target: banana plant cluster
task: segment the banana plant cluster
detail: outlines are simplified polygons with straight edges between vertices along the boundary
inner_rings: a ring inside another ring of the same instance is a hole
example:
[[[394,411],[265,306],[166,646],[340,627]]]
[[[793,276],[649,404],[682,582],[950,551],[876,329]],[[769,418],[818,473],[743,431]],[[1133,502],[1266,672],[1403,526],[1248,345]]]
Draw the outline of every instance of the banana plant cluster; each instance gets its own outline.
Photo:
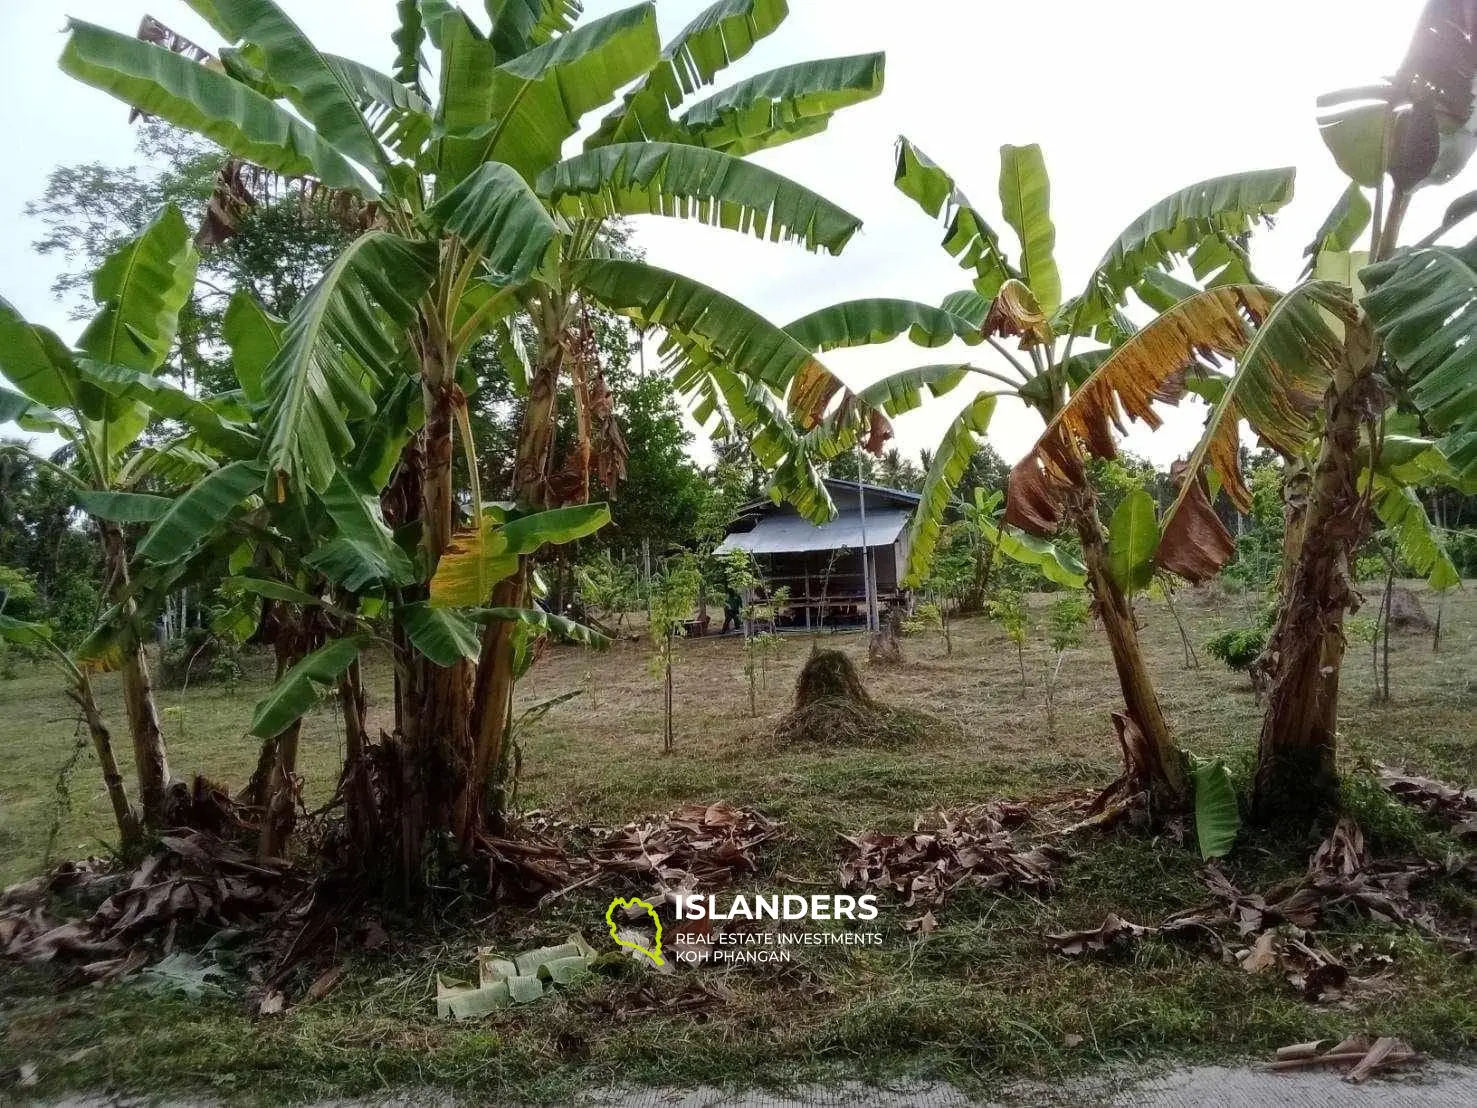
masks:
[[[400,0],[391,73],[319,50],[274,0],[186,0],[225,43],[213,53],[152,26],[136,38],[74,19],[60,64],[70,74],[152,116],[216,141],[229,158],[202,242],[228,235],[245,167],[327,193],[355,209],[361,230],[286,321],[274,320],[242,293],[225,324],[241,388],[237,396],[201,400],[148,379],[115,379],[108,393],[187,425],[190,450],[215,450],[209,472],[171,506],[130,501],[116,511],[157,512],[137,554],[152,587],[165,588],[222,557],[242,594],[322,613],[323,646],[301,653],[257,713],[257,734],[292,726],[316,689],[330,686],[353,666],[377,612],[387,612],[398,667],[397,721],[426,774],[432,821],[468,844],[481,824],[491,777],[503,762],[522,628],[558,625],[529,604],[536,584],[528,560],[541,546],[591,533],[609,518],[604,506],[562,501],[554,430],[560,394],[568,386],[581,407],[579,461],[599,452],[585,406],[599,391],[577,349],[580,318],[599,307],[663,330],[675,387],[708,414],[756,428],[767,459],[801,468],[799,439],[773,430],[790,394],[819,385],[849,395],[808,349],[732,298],[680,275],[611,252],[601,229],[613,217],[657,214],[836,254],[855,235],[861,221],[805,187],[743,157],[822,131],[836,112],[881,92],[881,54],[786,65],[705,96],[698,95],[788,15],[785,0],[719,0],[663,46],[651,2],[583,22],[578,0],[488,0],[477,16],[446,0]],[[453,489],[453,451],[469,448],[465,398],[478,387],[462,356],[476,343],[493,343],[523,403],[511,506],[484,506],[480,488]],[[575,155],[564,153],[595,111],[605,113]]]

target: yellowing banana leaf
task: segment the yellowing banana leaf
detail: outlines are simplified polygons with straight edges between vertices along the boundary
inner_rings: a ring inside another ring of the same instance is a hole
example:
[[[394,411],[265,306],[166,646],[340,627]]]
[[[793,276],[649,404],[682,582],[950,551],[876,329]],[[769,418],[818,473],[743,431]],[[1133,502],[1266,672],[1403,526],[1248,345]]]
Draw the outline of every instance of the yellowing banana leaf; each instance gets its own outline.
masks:
[[[458,532],[442,555],[430,584],[430,605],[439,608],[474,608],[487,603],[494,585],[518,572],[518,556],[532,553],[545,544],[563,544],[592,534],[610,521],[608,505],[595,504],[562,508],[525,516],[506,522],[495,512],[485,512],[480,530],[476,532]]]
[[[1261,440],[1285,457],[1299,457],[1312,443],[1325,394],[1345,354],[1341,327],[1352,325],[1357,313],[1342,286],[1326,282],[1308,282],[1277,299],[1255,325],[1255,334],[1237,356],[1236,369],[1211,409],[1200,441],[1180,470],[1180,491],[1161,522],[1163,537],[1157,556],[1158,565],[1194,584],[1206,580],[1222,568],[1235,551],[1232,536],[1212,509],[1211,480],[1217,484],[1243,514],[1251,512],[1252,500],[1240,467],[1240,422],[1248,423]]]
[[[1209,358],[1236,358],[1253,338],[1253,324],[1267,317],[1278,294],[1261,286],[1227,286],[1201,292],[1164,313],[1113,352],[1062,408],[1024,458],[1011,471],[1007,496],[1007,523],[1044,538],[1053,533],[1063,518],[1063,497],[1069,489],[1085,484],[1084,453],[1104,459],[1116,457],[1115,431],[1124,433],[1128,419],[1140,420],[1153,430],[1163,423],[1152,403],[1176,403],[1181,395],[1186,372],[1202,367]]]

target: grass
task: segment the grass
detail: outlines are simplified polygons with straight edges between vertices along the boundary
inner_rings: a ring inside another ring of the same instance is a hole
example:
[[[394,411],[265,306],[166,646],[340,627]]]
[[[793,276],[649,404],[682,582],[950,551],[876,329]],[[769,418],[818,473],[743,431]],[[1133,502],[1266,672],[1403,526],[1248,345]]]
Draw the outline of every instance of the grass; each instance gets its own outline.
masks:
[[[43,1094],[71,1088],[210,1093],[232,1099],[272,1101],[436,1088],[472,1100],[566,1100],[576,1086],[605,1083],[776,1083],[805,1078],[931,1076],[985,1091],[1012,1077],[1052,1080],[1111,1062],[1262,1056],[1288,1042],[1360,1031],[1406,1035],[1419,1049],[1457,1056],[1477,1042],[1477,969],[1408,931],[1334,919],[1328,941],[1354,937],[1395,959],[1390,985],[1345,1004],[1310,1006],[1276,976],[1251,976],[1170,945],[1148,941],[1124,960],[1072,962],[1045,950],[1043,933],[1097,925],[1110,910],[1143,923],[1205,899],[1191,848],[1125,836],[1084,846],[1050,898],[964,892],[938,912],[939,930],[920,938],[901,927],[920,912],[884,900],[881,948],[808,949],[789,967],[741,967],[656,979],[637,973],[598,981],[467,1026],[434,1019],[435,975],[464,976],[476,945],[520,950],[577,930],[598,938],[606,899],[574,893],[541,913],[506,908],[474,926],[449,920],[390,928],[399,941],[390,953],[342,952],[352,971],[337,993],[274,1018],[250,1018],[239,994],[191,1001],[125,984],[105,990],[69,989],[58,970],[8,968],[0,977],[0,1069],[37,1063]],[[1001,796],[1036,797],[1106,783],[1117,769],[1108,713],[1118,702],[1106,645],[1095,631],[1063,666],[1053,735],[1040,705],[1047,650],[1033,645],[1023,689],[1012,645],[986,621],[956,623],[952,656],[936,635],[908,639],[902,668],[869,669],[860,637],[826,638],[854,656],[874,697],[937,715],[945,724],[915,746],[852,750],[778,746],[771,737],[810,643],[790,638],[771,664],[758,718],[750,718],[740,645],[735,640],[683,642],[677,664],[675,754],[662,757],[661,691],[638,644],[603,655],[558,649],[537,666],[519,693],[524,705],[581,687],[587,693],[553,709],[524,740],[521,806],[553,808],[579,821],[613,823],[696,799],[751,804],[786,822],[789,835],[762,856],[762,872],[742,887],[772,891],[827,891],[835,880],[838,832],[906,828],[920,810]],[[1342,717],[1345,768],[1376,758],[1461,781],[1477,777],[1471,718],[1477,694],[1477,598],[1468,592],[1447,600],[1442,652],[1417,637],[1392,642],[1393,704],[1372,706],[1369,647],[1354,647],[1345,670]],[[58,794],[58,774],[73,752],[75,727],[51,677],[28,673],[0,686],[0,863],[5,881],[26,877],[51,858],[98,852],[106,841],[109,809],[86,749]],[[1186,671],[1174,626],[1162,605],[1141,603],[1145,640],[1167,713],[1186,746],[1246,768],[1261,714],[1243,679],[1211,663]],[[173,768],[240,785],[255,763],[245,724],[266,679],[265,662],[236,690],[162,691]],[[1393,851],[1446,849],[1450,841],[1354,778],[1349,799],[1377,845]],[[1301,869],[1309,844],[1247,840],[1227,866],[1237,880],[1256,885]],[[302,749],[310,802],[330,788],[342,749],[336,716],[326,711],[309,718]],[[1252,616],[1257,598],[1184,599],[1195,641]],[[724,987],[726,1001],[695,1017],[659,1009],[695,981]],[[1470,890],[1440,888],[1441,907],[1456,915],[1477,911]],[[371,669],[371,711],[385,723],[389,674]],[[116,687],[104,680],[100,696],[121,714]]]

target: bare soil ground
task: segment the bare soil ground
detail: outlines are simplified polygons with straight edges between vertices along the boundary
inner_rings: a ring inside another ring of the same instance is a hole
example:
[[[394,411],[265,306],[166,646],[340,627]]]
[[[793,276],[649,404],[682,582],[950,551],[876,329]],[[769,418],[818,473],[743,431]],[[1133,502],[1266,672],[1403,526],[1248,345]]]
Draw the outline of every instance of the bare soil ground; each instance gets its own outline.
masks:
[[[1146,923],[1206,899],[1193,846],[1123,835],[1084,846],[1052,896],[961,892],[938,914],[939,930],[916,936],[901,927],[916,911],[885,906],[882,950],[826,950],[783,969],[738,967],[704,979],[723,999],[695,1010],[680,1004],[692,981],[604,981],[466,1026],[434,1019],[435,975],[464,976],[474,946],[521,950],[577,929],[598,936],[606,901],[576,893],[539,912],[512,910],[435,922],[384,920],[396,940],[389,952],[342,951],[350,976],[329,998],[273,1018],[250,1018],[237,990],[199,1000],[121,987],[73,990],[54,972],[0,968],[0,1097],[7,1067],[37,1064],[40,1094],[68,1088],[206,1092],[231,1099],[364,1095],[428,1086],[476,1099],[564,1099],[577,1084],[679,1085],[914,1075],[984,1090],[1009,1077],[1049,1081],[1086,1068],[1170,1056],[1196,1061],[1265,1056],[1284,1043],[1357,1032],[1403,1035],[1419,1049],[1459,1058],[1477,1042],[1477,968],[1415,932],[1350,918],[1334,925],[1339,941],[1366,941],[1392,960],[1387,984],[1357,999],[1311,1006],[1273,974],[1253,976],[1166,944],[1144,944],[1120,960],[1068,960],[1045,949],[1043,933],[1096,926],[1109,911]],[[1014,646],[984,619],[957,622],[950,654],[938,633],[907,638],[903,666],[868,667],[863,636],[823,636],[855,659],[873,697],[937,716],[941,724],[914,746],[858,750],[780,747],[771,738],[812,640],[791,635],[770,661],[753,717],[738,639],[682,642],[676,670],[676,752],[662,755],[662,692],[644,643],[623,643],[604,655],[561,647],[542,660],[518,691],[521,707],[578,689],[523,736],[520,807],[552,809],[578,822],[612,825],[694,800],[752,805],[786,824],[786,836],[764,852],[755,890],[834,891],[841,833],[907,829],[920,811],[1004,797],[1035,799],[1107,784],[1118,768],[1108,713],[1119,703],[1106,644],[1095,630],[1062,667],[1052,728],[1042,703],[1049,653],[1034,635],[1023,684]],[[1433,830],[1408,810],[1390,807],[1356,772],[1375,759],[1465,783],[1477,775],[1477,597],[1471,586],[1446,600],[1440,652],[1425,635],[1392,640],[1392,704],[1372,705],[1370,646],[1352,645],[1342,699],[1343,766],[1357,775],[1351,800],[1380,850],[1443,849]],[[93,760],[50,673],[29,672],[0,684],[0,882],[21,879],[51,860],[105,850],[109,812]],[[1185,667],[1178,633],[1162,602],[1140,602],[1146,643],[1167,713],[1187,748],[1224,757],[1244,780],[1261,713],[1246,680],[1202,656],[1199,670]],[[262,659],[237,689],[161,690],[173,770],[242,785],[257,757],[246,726],[268,674]],[[338,717],[326,708],[308,718],[301,749],[310,805],[327,797],[343,750]],[[1302,869],[1313,843],[1247,839],[1226,868],[1249,888]],[[1261,598],[1187,595],[1179,599],[1195,646],[1223,627],[1252,620]],[[389,672],[371,666],[371,711],[387,720]],[[1477,915],[1477,898],[1457,888],[1438,890],[1449,911]],[[123,732],[116,686],[104,678],[99,693]]]

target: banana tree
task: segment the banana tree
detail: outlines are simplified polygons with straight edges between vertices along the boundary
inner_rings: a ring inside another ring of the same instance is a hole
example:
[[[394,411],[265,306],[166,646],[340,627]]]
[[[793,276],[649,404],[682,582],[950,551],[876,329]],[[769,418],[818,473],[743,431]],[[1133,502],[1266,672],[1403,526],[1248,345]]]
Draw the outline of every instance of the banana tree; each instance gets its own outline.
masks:
[[[73,462],[64,468],[37,456],[32,462],[53,472],[72,489],[77,506],[95,522],[102,540],[108,595],[119,607],[128,632],[116,641],[116,653],[104,660],[120,668],[135,761],[142,818],[147,828],[158,829],[165,821],[170,771],[144,647],[146,635],[137,618],[129,581],[129,549],[125,525],[148,519],[123,508],[122,494],[143,488],[167,469],[171,477],[194,473],[209,461],[177,441],[140,448],[137,441],[153,417],[149,406],[135,399],[113,397],[102,382],[117,376],[137,378],[141,391],[161,387],[157,375],[173,345],[180,313],[191,291],[198,257],[182,214],[172,206],[164,208],[136,238],[127,243],[98,269],[92,287],[99,309],[72,350],[48,329],[27,323],[9,303],[0,298],[0,371],[15,389],[0,388],[0,421],[15,420],[26,430],[56,434],[71,446]],[[233,442],[237,433],[218,420],[206,433]],[[148,495],[132,505],[152,512],[168,501]]]
[[[1004,493],[976,487],[971,498],[955,505],[959,518],[956,527],[966,537],[973,552],[970,578],[960,609],[980,611],[984,609],[996,556],[1002,554],[1018,564],[1034,568],[1048,581],[1072,589],[1085,588],[1087,578],[1084,565],[1064,548],[1004,524]]]
[[[594,410],[599,390],[574,352],[584,303],[600,304],[666,329],[670,340],[701,353],[684,385],[693,390],[720,369],[785,389],[796,376],[826,371],[773,338],[775,329],[738,303],[677,274],[606,255],[599,229],[608,217],[650,214],[684,218],[837,253],[860,226],[855,218],[794,182],[742,159],[742,155],[819,132],[837,110],[878,94],[883,77],[880,55],[791,65],[748,80],[673,112],[786,17],[783,0],[721,0],[662,48],[653,3],[643,3],[577,26],[581,5],[573,0],[486,0],[487,29],[447,0],[401,0],[393,76],[317,49],[273,0],[187,0],[229,45],[215,57],[131,38],[73,20],[63,69],[151,115],[212,138],[234,159],[286,178],[304,178],[359,207],[365,228],[295,311],[261,371],[262,496],[283,502],[300,487],[322,496],[355,446],[347,421],[372,416],[388,390],[408,376],[419,384],[412,438],[390,483],[397,525],[419,527],[415,590],[425,599],[447,553],[465,554],[483,567],[470,579],[495,589],[493,608],[525,607],[534,547],[514,553],[493,540],[472,487],[470,527],[459,532],[452,463],[458,429],[466,445],[466,394],[476,387],[462,358],[472,342],[498,341],[511,368],[526,365],[511,337],[520,314],[532,321],[539,339],[528,360],[513,493],[524,510],[555,508],[555,415],[563,381]],[[516,644],[506,625],[490,624],[477,659],[442,663],[417,648],[400,692],[400,741],[414,786],[403,804],[425,814],[424,831],[450,831],[467,848],[490,817],[488,779],[506,743]],[[614,103],[582,154],[562,156],[586,114]]]
[[[1353,182],[1313,249],[1331,245],[1324,272],[1339,270],[1351,286],[1367,286],[1361,312],[1344,326],[1343,344],[1323,406],[1321,432],[1289,556],[1279,614],[1265,654],[1272,684],[1259,742],[1254,811],[1263,822],[1324,814],[1339,802],[1336,771],[1338,684],[1345,645],[1343,617],[1358,601],[1348,574],[1356,551],[1368,534],[1373,513],[1407,532],[1422,529],[1396,474],[1398,445],[1386,437],[1391,402],[1418,418],[1419,429],[1444,435],[1441,451],[1456,478],[1471,477],[1477,462],[1477,396],[1466,338],[1470,284],[1463,276],[1462,252],[1432,244],[1473,211],[1469,196],[1453,204],[1446,219],[1412,251],[1398,248],[1412,194],[1454,178],[1471,157],[1477,128],[1471,75],[1477,64],[1477,12],[1456,0],[1433,0],[1424,7],[1408,54],[1393,80],[1321,98],[1330,111],[1320,122],[1325,143]],[[1373,215],[1367,252],[1348,253],[1356,243]],[[1373,209],[1361,190],[1374,191]]]
[[[1289,482],[1289,533],[1279,618],[1262,661],[1272,686],[1260,740],[1253,810],[1261,821],[1298,820],[1327,811],[1338,802],[1336,714],[1344,613],[1358,603],[1348,570],[1375,517],[1394,533],[1407,562],[1439,589],[1456,584],[1456,571],[1413,488],[1463,480],[1463,456],[1475,389],[1450,356],[1466,342],[1464,329],[1442,330],[1461,318],[1465,294],[1395,249],[1411,192],[1455,172],[1468,142],[1461,122],[1472,110],[1469,75],[1477,54],[1450,4],[1429,7],[1410,57],[1395,84],[1335,96],[1336,103],[1356,102],[1326,122],[1325,135],[1339,160],[1355,177],[1307,250],[1309,279],[1285,294],[1258,285],[1232,284],[1196,290],[1157,278],[1138,291],[1163,314],[1110,357],[1076,393],[1032,453],[1040,462],[1012,475],[1013,505],[1049,524],[1074,460],[1067,443],[1074,437],[1094,456],[1111,456],[1111,425],[1126,417],[1158,424],[1146,400],[1188,365],[1218,360],[1235,362],[1227,376],[1208,366],[1194,388],[1211,403],[1202,438],[1176,468],[1179,494],[1160,517],[1144,502],[1140,527],[1153,566],[1194,583],[1213,577],[1234,554],[1234,540],[1210,506],[1222,490],[1242,512],[1252,506],[1238,463],[1242,421],[1309,482]],[[1170,350],[1191,337],[1179,367],[1155,358],[1136,366],[1128,354],[1157,347]],[[1459,201],[1437,235],[1465,214]],[[1364,260],[1389,254],[1395,258],[1360,271]],[[1355,249],[1372,223],[1370,251]],[[1365,182],[1376,186],[1373,207],[1362,192]],[[1364,288],[1387,287],[1354,304]],[[1386,169],[1394,188],[1385,196]]]
[[[1151,401],[1177,401],[1202,354],[1245,342],[1255,323],[1249,269],[1240,238],[1292,198],[1293,171],[1275,170],[1212,179],[1177,192],[1147,210],[1114,241],[1078,296],[1064,300],[1049,205],[1050,183],[1039,146],[1003,146],[998,192],[1003,216],[1020,245],[1013,259],[986,218],[946,173],[905,138],[898,143],[895,181],[900,190],[948,227],[943,246],[973,277],[973,285],[936,305],[881,298],[841,303],[794,321],[786,330],[814,351],[891,341],[905,334],[917,345],[988,344],[996,356],[988,365],[957,361],[904,370],[839,401],[828,381],[800,397],[800,419],[818,427],[807,438],[824,457],[864,434],[868,406],[893,416],[974,380],[985,384],[948,428],[931,459],[920,506],[910,527],[909,580],[923,577],[958,485],[1003,396],[1019,401],[1045,421],[1047,431],[1010,475],[1002,550],[1042,559],[1041,541],[1068,526],[1082,542],[1086,577],[1114,656],[1125,707],[1113,715],[1131,772],[1124,782],[1149,793],[1161,809],[1184,809],[1190,798],[1190,782],[1149,676],[1132,611],[1132,597],[1153,575],[1152,504],[1146,521],[1141,498],[1129,498],[1106,532],[1086,472],[1086,455],[1114,456],[1112,425],[1126,413],[1158,425]],[[1182,287],[1166,270],[1181,259],[1217,291],[1165,313],[1140,332],[1122,310],[1132,290],[1150,307]]]
[[[128,855],[142,844],[142,828],[138,813],[131,803],[113,751],[111,735],[99,706],[87,671],[53,640],[51,629],[44,624],[18,620],[0,613],[0,640],[43,651],[59,668],[67,681],[67,695],[77,706],[87,727],[100,766],[118,830],[120,850]]]
[[[377,643],[387,650],[400,687],[410,679],[416,651],[447,667],[477,656],[479,623],[517,622],[526,635],[552,633],[589,645],[602,645],[589,631],[539,610],[495,609],[445,595],[445,579],[460,563],[493,574],[483,561],[450,552],[443,561],[435,607],[416,595],[418,528],[391,529],[386,521],[383,489],[411,433],[403,410],[419,383],[407,376],[385,399],[384,411],[346,423],[355,446],[323,493],[295,484],[282,501],[258,495],[265,470],[259,456],[263,430],[250,416],[261,404],[240,405],[233,394],[200,400],[166,383],[119,373],[99,382],[113,398],[136,400],[190,428],[194,445],[210,453],[216,467],[170,502],[129,492],[114,495],[113,512],[152,520],[132,566],[133,594],[141,608],[150,610],[177,589],[216,582],[236,601],[215,622],[216,633],[273,646],[277,660],[277,679],[256,707],[250,732],[263,741],[256,774],[244,795],[261,813],[260,853],[279,857],[292,833],[298,784],[296,757],[303,716],[328,688],[336,689],[347,740],[339,785],[353,860],[362,866],[404,849],[401,825],[384,820],[375,797],[393,793],[398,775],[369,754],[360,654]],[[603,504],[515,518],[502,508],[488,508],[486,547],[525,549],[585,536],[609,519]],[[232,300],[225,329],[244,398],[258,397],[260,362],[287,329],[243,291]],[[235,440],[210,433],[225,422],[222,410],[246,420],[229,421]],[[401,629],[402,642],[385,636],[385,628]],[[492,586],[483,582],[472,592],[485,596]]]

